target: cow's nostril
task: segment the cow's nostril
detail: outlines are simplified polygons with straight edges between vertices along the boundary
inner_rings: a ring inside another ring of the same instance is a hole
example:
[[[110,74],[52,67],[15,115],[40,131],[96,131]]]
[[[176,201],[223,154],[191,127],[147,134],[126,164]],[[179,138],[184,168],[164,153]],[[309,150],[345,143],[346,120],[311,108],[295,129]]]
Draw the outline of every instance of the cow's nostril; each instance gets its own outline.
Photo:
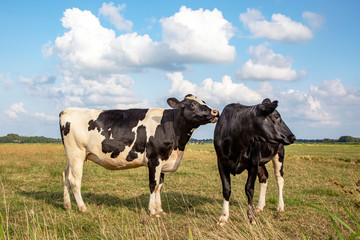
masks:
[[[212,115],[217,116],[219,112],[217,110],[213,109],[212,108],[212,113],[211,111]]]
[[[296,141],[296,137],[294,135],[290,135],[292,136],[289,136],[289,139],[291,143],[294,143]]]

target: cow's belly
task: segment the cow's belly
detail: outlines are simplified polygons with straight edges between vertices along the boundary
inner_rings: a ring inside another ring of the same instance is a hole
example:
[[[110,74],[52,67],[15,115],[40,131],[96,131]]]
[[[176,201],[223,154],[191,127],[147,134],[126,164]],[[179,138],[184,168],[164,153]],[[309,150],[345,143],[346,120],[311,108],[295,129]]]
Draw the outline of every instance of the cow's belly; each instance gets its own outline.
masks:
[[[146,154],[144,154],[138,153],[138,157],[137,158],[132,160],[133,161],[128,161],[126,160],[127,154],[122,154],[121,152],[119,156],[115,158],[110,158],[110,154],[106,154],[100,153],[102,154],[95,154],[91,153],[87,155],[87,159],[92,161],[102,166],[107,169],[112,170],[120,170],[125,169],[134,168],[142,166],[147,166],[147,161],[144,155]]]
[[[184,153],[184,152],[177,149],[178,150],[175,150],[171,153],[169,158],[167,160],[163,160],[162,163],[162,172],[165,173],[172,173],[176,171],[177,170],[179,166]]]

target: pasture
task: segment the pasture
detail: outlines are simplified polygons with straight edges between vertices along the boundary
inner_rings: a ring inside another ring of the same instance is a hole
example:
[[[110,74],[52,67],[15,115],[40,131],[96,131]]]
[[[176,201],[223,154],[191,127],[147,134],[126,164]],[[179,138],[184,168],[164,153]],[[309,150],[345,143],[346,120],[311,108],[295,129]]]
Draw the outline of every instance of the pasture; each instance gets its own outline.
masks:
[[[90,212],[79,213],[72,195],[72,211],[63,210],[63,201],[62,172],[65,166],[66,158],[63,146],[59,144],[0,144],[0,239],[302,239],[303,235],[308,239],[322,239],[337,238],[337,233],[328,216],[306,204],[310,203],[329,211],[359,231],[356,225],[343,208],[344,205],[359,222],[360,216],[359,202],[360,198],[360,145],[322,144],[296,144],[285,147],[285,184],[284,191],[285,213],[276,213],[277,191],[271,162],[267,164],[269,175],[268,191],[265,210],[257,217],[258,223],[254,225],[249,224],[246,214],[247,204],[244,188],[247,172],[232,178],[232,193],[230,201],[230,215],[229,224],[222,228],[216,224],[221,211],[222,203],[221,182],[218,174],[215,151],[212,144],[196,145],[187,145],[184,157],[177,172],[171,175],[165,175],[165,182],[162,194],[163,209],[169,214],[160,218],[150,218],[147,212],[149,193],[147,167],[120,171],[109,171],[89,161],[85,163],[82,185],[82,195]],[[351,232],[337,223],[343,236],[350,236]],[[259,186],[257,181],[255,189],[254,205],[256,206]]]

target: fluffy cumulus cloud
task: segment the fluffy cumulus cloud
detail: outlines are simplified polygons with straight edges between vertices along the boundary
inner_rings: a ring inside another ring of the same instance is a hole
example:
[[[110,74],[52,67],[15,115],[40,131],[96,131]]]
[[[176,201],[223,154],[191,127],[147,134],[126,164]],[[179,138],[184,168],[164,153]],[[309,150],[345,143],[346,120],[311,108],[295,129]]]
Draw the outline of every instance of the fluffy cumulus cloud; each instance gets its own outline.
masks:
[[[273,14],[270,21],[265,20],[265,18],[259,10],[253,9],[248,8],[246,13],[240,14],[240,19],[243,23],[244,27],[248,29],[252,33],[252,37],[257,38],[264,38],[277,41],[286,42],[297,43],[306,41],[313,38],[313,32],[306,26],[301,23],[292,20],[288,17],[282,14]],[[306,18],[310,20],[309,14],[305,14]],[[316,23],[313,20],[312,23]]]
[[[26,113],[26,110],[24,108],[24,104],[21,102],[17,103],[12,104],[7,110],[5,110],[6,117],[7,116],[14,119],[15,117],[15,119],[19,117],[19,113],[20,114]]]
[[[125,18],[120,14],[120,11],[124,9],[126,5],[125,4],[119,5],[116,7],[113,2],[109,2],[111,3],[103,3],[102,7],[99,10],[99,14],[109,18],[111,23],[119,30],[131,31],[133,24],[130,20],[123,19]]]
[[[61,86],[48,92],[55,96],[63,97],[68,105],[75,104],[83,106],[93,106],[106,104],[112,106],[116,103],[126,105],[132,103],[136,106],[147,102],[138,98],[132,89],[133,83],[125,74],[132,72],[143,71],[147,68],[174,70],[184,69],[185,64],[194,62],[207,63],[231,62],[235,56],[235,48],[228,43],[235,30],[230,23],[224,19],[221,12],[216,9],[212,11],[203,9],[193,10],[182,6],[179,11],[170,17],[161,19],[160,22],[163,29],[163,40],[159,42],[153,41],[149,35],[140,35],[135,32],[124,33],[117,36],[114,30],[102,26],[99,19],[92,12],[75,8],[66,10],[61,20],[63,27],[68,30],[61,36],[57,37],[54,43],[46,44],[43,50],[45,56],[59,56],[59,69],[62,73],[64,81]],[[120,11],[124,11],[124,5],[115,6],[111,3],[104,3],[99,11],[100,15],[107,17],[118,29],[131,30],[131,22],[121,16]],[[30,85],[35,85],[27,82],[24,78],[23,82]],[[35,84],[39,88],[39,84]]]
[[[193,10],[184,6],[175,15],[161,20],[163,31],[163,41],[170,49],[175,51],[179,56],[184,57],[187,61],[204,62],[225,62],[232,61],[235,56],[235,47],[229,45],[229,40],[234,36],[234,28],[231,23],[224,19],[222,14],[219,10],[215,9],[213,11],[200,9],[198,10]]]
[[[302,70],[298,72],[292,68],[292,59],[273,52],[274,51],[268,48],[269,44],[265,43],[257,46],[256,47],[252,46],[248,49],[248,54],[252,57],[248,61],[244,63],[242,67],[236,72],[236,78],[239,79],[264,80],[273,80],[292,81],[306,76],[306,71]]]
[[[213,81],[211,78],[207,78],[198,85],[186,80],[181,72],[176,72],[174,73],[168,73],[167,76],[172,84],[168,94],[172,96],[176,96],[181,98],[190,93],[195,95],[204,100],[211,105],[217,106],[222,105],[233,102],[247,103],[253,103],[260,102],[262,98],[256,91],[252,90],[243,84],[241,83],[234,83],[230,76],[225,75],[220,82]]]
[[[58,55],[61,60],[61,68],[65,75],[67,72],[84,74],[101,73],[124,73],[149,67],[160,68],[169,68],[191,62],[224,62],[233,61],[235,54],[235,48],[229,45],[229,40],[233,35],[234,29],[230,23],[224,19],[220,11],[215,9],[211,11],[202,9],[195,11],[183,6],[178,13],[171,17],[161,19],[163,30],[163,42],[154,42],[149,35],[139,35],[135,32],[124,34],[117,36],[114,30],[103,27],[98,18],[89,11],[85,11],[75,8],[66,10],[61,20],[63,25],[68,31],[56,39],[54,44],[49,46],[45,52],[46,56]],[[103,5],[102,9],[109,8],[109,5]]]
[[[148,105],[147,101],[138,98],[135,92],[131,89],[134,82],[129,76],[120,74],[114,74],[109,76],[95,79],[86,79],[82,77],[77,80],[62,84],[60,87],[51,89],[52,96],[56,96],[56,99],[60,99],[64,102],[62,104],[66,106],[77,106],[99,108],[122,108],[143,107],[147,107]]]
[[[318,86],[310,86],[309,91],[290,90],[280,93],[286,114],[288,116],[308,123],[310,127],[324,127],[346,125],[355,124],[350,122],[352,118],[357,120],[360,116],[360,112],[353,110],[359,108],[360,104],[360,91],[355,87],[344,86],[339,78],[332,80],[325,80]]]

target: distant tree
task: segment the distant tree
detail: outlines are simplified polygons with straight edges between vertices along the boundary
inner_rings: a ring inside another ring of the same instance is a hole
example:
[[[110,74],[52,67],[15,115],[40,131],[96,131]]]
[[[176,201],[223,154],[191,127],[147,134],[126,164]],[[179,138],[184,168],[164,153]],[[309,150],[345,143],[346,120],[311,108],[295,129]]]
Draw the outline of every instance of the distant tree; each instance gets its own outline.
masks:
[[[349,136],[341,136],[338,140],[338,142],[360,142],[360,138],[357,138]]]

